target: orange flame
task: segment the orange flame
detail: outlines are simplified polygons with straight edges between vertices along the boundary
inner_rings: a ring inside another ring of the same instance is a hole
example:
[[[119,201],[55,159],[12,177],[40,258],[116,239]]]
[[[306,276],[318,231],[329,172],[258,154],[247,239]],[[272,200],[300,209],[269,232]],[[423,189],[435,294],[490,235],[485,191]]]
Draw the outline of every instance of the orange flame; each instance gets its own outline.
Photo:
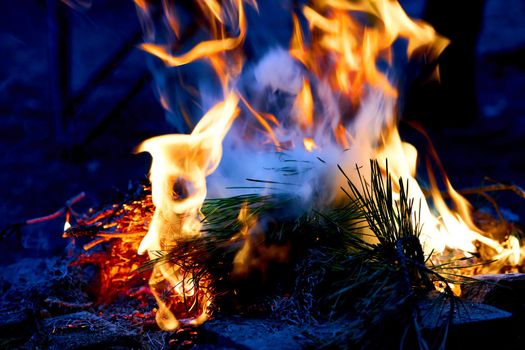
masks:
[[[312,94],[309,81],[305,78],[301,89],[297,96],[293,106],[296,116],[296,122],[304,132],[309,133],[312,127],[314,122],[313,117],[313,112],[314,106]]]
[[[303,14],[307,20],[313,36],[319,38],[311,43],[310,47],[306,48],[298,19],[293,16],[294,32],[290,53],[320,78],[328,78],[333,87],[346,94],[356,103],[363,96],[365,84],[382,90],[385,94],[395,96],[397,92],[377,66],[378,59],[391,63],[391,46],[400,37],[409,40],[407,51],[409,56],[422,47],[431,47],[434,54],[439,54],[448,44],[447,40],[436,35],[434,29],[425,23],[411,20],[396,1],[384,0],[353,1],[341,0],[312,0],[312,6],[303,6]],[[350,15],[356,12],[365,13],[373,17],[371,26],[366,26]],[[318,66],[318,62],[327,62],[331,62],[332,67],[323,69]]]
[[[301,10],[309,31],[303,31],[300,18],[292,14],[293,30],[288,55],[306,70],[286,93],[293,96],[288,116],[278,118],[274,115],[253,107],[250,101],[236,90],[234,82],[241,76],[244,60],[241,50],[247,31],[247,23],[242,0],[219,1],[205,0],[197,3],[209,26],[207,30],[212,39],[200,42],[184,54],[174,55],[163,46],[152,42],[141,45],[143,49],[159,58],[169,67],[185,65],[199,59],[207,59],[220,80],[225,99],[207,112],[189,135],[164,135],[147,140],[137,148],[139,152],[148,151],[153,157],[150,175],[155,212],[147,234],[140,244],[139,253],[148,252],[152,259],[161,251],[167,250],[186,238],[200,235],[201,223],[200,211],[207,194],[206,178],[219,166],[223,147],[222,142],[240,111],[237,105],[240,98],[249,113],[259,122],[266,138],[263,143],[272,143],[277,151],[302,144],[306,152],[331,152],[328,156],[348,169],[365,164],[371,159],[378,159],[381,165],[388,159],[392,178],[403,178],[409,185],[410,195],[419,206],[423,232],[420,238],[426,253],[440,254],[447,248],[460,250],[466,255],[476,251],[479,242],[494,250],[495,256],[515,265],[522,263],[523,255],[517,238],[512,236],[504,243],[485,236],[473,223],[468,202],[456,192],[445,177],[445,183],[457,211],[452,211],[442,197],[433,173],[429,170],[433,210],[427,202],[424,193],[416,180],[417,152],[413,146],[402,141],[397,130],[397,120],[394,109],[397,90],[382,66],[392,67],[392,44],[401,38],[407,40],[407,56],[424,51],[432,55],[439,55],[449,41],[435,33],[433,28],[424,22],[411,20],[395,0],[313,0]],[[161,296],[168,289],[175,290],[179,297],[192,297],[198,289],[182,269],[169,262],[156,264],[149,284],[159,304],[157,321],[162,329],[173,330],[180,325],[172,309],[173,302]],[[234,260],[235,272],[240,275],[245,274],[249,266],[263,266],[270,258],[283,260],[287,250],[274,247],[254,248],[254,241],[257,237],[257,220],[244,205],[237,218],[242,228],[236,238],[245,240]],[[200,323],[206,319],[211,296],[205,293],[191,322]],[[171,30],[179,37],[180,26],[174,13],[166,9]],[[337,193],[343,180],[334,164],[333,188],[326,189]],[[228,37],[225,23],[233,22],[239,34]],[[141,11],[147,11],[147,2],[135,0]],[[257,146],[260,139],[241,140]],[[256,9],[256,1],[248,1]]]
[[[271,261],[283,262],[288,258],[289,246],[265,245],[264,234],[258,225],[256,214],[250,212],[248,205],[244,203],[239,211],[238,220],[241,226],[239,233],[231,239],[233,241],[242,240],[243,244],[236,254],[233,261],[233,275],[237,277],[244,277],[248,275],[251,270],[258,269],[265,275],[267,264]]]
[[[247,203],[244,203],[239,212],[238,220],[241,225],[241,229],[238,235],[239,237],[244,240],[244,243],[235,256],[233,261],[234,267],[233,273],[236,275],[245,275],[249,272],[249,267],[251,252],[253,248],[253,239],[250,234],[252,229],[256,226],[257,222],[257,217],[249,213],[249,209]]]
[[[244,8],[241,0],[237,0],[239,35],[236,37],[226,38],[222,37],[224,30],[222,29],[213,33],[216,39],[205,41],[199,43],[187,52],[179,56],[174,56],[169,53],[164,46],[152,43],[145,43],[141,45],[142,49],[158,57],[164,61],[166,65],[174,67],[184,65],[203,58],[208,58],[215,55],[238,48],[244,41],[246,33],[246,22],[244,12]],[[220,5],[215,1],[208,0],[204,2],[209,10],[219,22],[222,22]]]

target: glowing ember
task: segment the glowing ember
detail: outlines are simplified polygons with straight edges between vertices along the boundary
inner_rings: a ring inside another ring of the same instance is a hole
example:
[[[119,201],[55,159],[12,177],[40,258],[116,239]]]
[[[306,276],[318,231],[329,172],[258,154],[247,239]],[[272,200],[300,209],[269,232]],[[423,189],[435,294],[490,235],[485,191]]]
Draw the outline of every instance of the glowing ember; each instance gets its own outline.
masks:
[[[377,159],[382,166],[388,158],[392,177],[408,180],[409,194],[414,200],[424,229],[420,238],[426,255],[432,254],[435,263],[459,256],[470,257],[479,251],[490,252],[483,258],[500,260],[499,266],[517,266],[523,263],[523,250],[517,237],[511,236],[501,240],[492,238],[474,225],[468,202],[453,189],[448,179],[444,180],[455,211],[451,210],[443,198],[430,167],[429,171],[431,207],[427,202],[423,191],[416,180],[417,150],[411,145],[400,140],[394,106],[398,94],[392,79],[393,44],[400,39],[407,41],[407,56],[423,53],[436,57],[448,43],[426,23],[411,20],[396,1],[386,0],[351,1],[341,0],[314,0],[302,8],[300,16],[291,15],[293,33],[288,51],[283,48],[271,50],[255,67],[243,67],[244,59],[241,49],[247,34],[248,27],[243,0],[217,1],[196,1],[208,27],[206,31],[210,38],[199,43],[185,53],[173,56],[166,45],[153,42],[142,44],[141,48],[158,57],[169,67],[183,66],[198,60],[206,60],[216,73],[223,95],[223,101],[214,104],[188,135],[164,135],[147,140],[137,148],[139,152],[149,152],[153,158],[150,176],[155,211],[146,234],[137,248],[140,255],[147,251],[151,260],[177,246],[180,241],[201,235],[202,217],[200,210],[207,196],[222,196],[226,187],[237,186],[246,179],[264,179],[261,193],[292,192],[310,206],[331,206],[341,199],[340,185],[346,181],[337,170],[338,163],[346,170],[353,181],[358,175],[350,169],[368,164],[369,159]],[[195,282],[191,272],[171,261],[161,261],[155,265],[149,284],[159,306],[156,319],[161,329],[172,330],[179,327],[179,317],[197,325],[206,320],[211,299],[206,278]],[[245,241],[234,259],[234,273],[241,275],[253,264],[257,221],[245,205],[237,217],[242,227],[237,238]],[[164,2],[164,13],[175,36],[179,38],[181,25],[174,10]],[[293,162],[308,165],[289,172],[283,165],[283,151]],[[145,21],[150,19],[147,2],[135,1]],[[204,89],[199,93],[204,105],[209,105],[215,94]],[[277,106],[275,100],[266,95],[278,92],[285,98],[285,107]],[[281,260],[283,254],[269,249],[259,254]],[[180,311],[181,300],[193,302],[191,310]],[[170,103],[163,95],[161,104],[169,109]],[[369,178],[369,169],[364,167],[365,178]],[[306,21],[308,28],[304,28],[300,21]],[[249,4],[257,10],[255,1]]]
[[[153,210],[151,195],[141,193],[140,198],[135,198],[121,205],[115,205],[96,211],[91,210],[88,215],[78,219],[75,226],[65,231],[63,236],[75,239],[85,237],[95,238],[90,242],[84,245],[84,250],[88,251],[103,243],[109,242],[105,251],[90,252],[80,256],[72,265],[92,264],[100,268],[98,288],[96,292],[99,303],[108,303],[120,296],[130,295],[134,289],[139,288],[144,285],[144,275],[136,273],[137,269],[147,262],[146,258],[138,256],[137,252],[140,242],[146,233]]]

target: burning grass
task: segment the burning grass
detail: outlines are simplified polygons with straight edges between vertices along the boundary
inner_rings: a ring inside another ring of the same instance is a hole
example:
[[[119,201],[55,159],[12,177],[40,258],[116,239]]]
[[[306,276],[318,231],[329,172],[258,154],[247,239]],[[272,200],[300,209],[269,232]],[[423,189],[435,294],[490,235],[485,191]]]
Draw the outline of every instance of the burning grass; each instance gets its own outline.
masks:
[[[453,315],[462,301],[457,298],[462,283],[469,283],[472,274],[481,266],[505,270],[499,262],[484,260],[480,253],[470,258],[457,258],[459,252],[449,255],[425,255],[419,239],[421,224],[417,220],[418,204],[407,196],[408,189],[401,178],[397,184],[400,188],[401,197],[395,200],[392,180],[387,172],[385,176],[375,160],[371,165],[371,179],[366,179],[360,174],[360,184],[355,184],[349,179],[343,190],[347,200],[332,208],[299,212],[295,215],[282,215],[283,211],[296,203],[297,198],[287,195],[246,195],[205,201],[202,211],[202,234],[157,251],[155,259],[147,260],[138,255],[136,249],[154,212],[149,184],[141,185],[120,204],[107,207],[79,219],[75,226],[67,230],[64,235],[72,239],[90,236],[91,242],[84,245],[87,252],[74,261],[75,265],[96,264],[100,274],[100,302],[108,303],[118,297],[135,298],[137,289],[148,294],[154,287],[164,304],[182,324],[189,324],[205,312],[207,317],[213,314],[273,315],[292,323],[309,323],[324,320],[346,320],[345,333],[323,345],[355,344],[361,346],[382,345],[376,341],[401,341],[407,346],[418,345],[423,348],[432,342],[444,342],[449,316],[431,336],[423,332],[421,302],[428,302],[445,315]],[[177,267],[177,273],[183,276],[179,286],[151,285],[147,290],[144,272],[164,264]],[[404,319],[395,328],[388,325],[395,319]],[[257,221],[265,222],[264,229],[257,227]]]

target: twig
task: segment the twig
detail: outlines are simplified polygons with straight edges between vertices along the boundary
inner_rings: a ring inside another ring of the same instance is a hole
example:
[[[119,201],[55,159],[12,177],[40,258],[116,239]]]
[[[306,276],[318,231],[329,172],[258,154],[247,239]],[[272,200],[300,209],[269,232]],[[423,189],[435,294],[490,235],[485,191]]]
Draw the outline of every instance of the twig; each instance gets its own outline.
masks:
[[[520,187],[516,185],[510,184],[506,184],[498,183],[498,184],[480,187],[478,188],[465,189],[457,192],[463,195],[478,194],[489,192],[500,191],[511,191],[513,192],[525,200],[525,191]]]
[[[86,196],[85,192],[82,192],[65,202],[64,206],[53,213],[45,216],[35,218],[12,224],[8,225],[0,231],[0,239],[5,238],[13,234],[20,234],[22,227],[52,220],[57,218],[65,214],[68,221],[70,215],[79,216],[72,208],[73,205],[77,203],[81,200]]]
[[[86,196],[85,193],[86,192],[82,192],[77,195],[66,202],[64,206],[55,212],[49,215],[28,220],[27,220],[23,223],[26,225],[30,225],[47,221],[52,220],[64,214],[71,210],[71,206],[75,204],[81,200]]]
[[[121,233],[101,232],[94,234],[100,238],[98,238],[88,243],[83,246],[83,249],[87,251],[97,245],[115,238],[126,238],[143,237],[145,234],[145,232],[141,232]]]
[[[479,195],[486,199],[493,207],[498,217],[500,222],[505,223],[507,222],[502,214],[500,209],[496,201],[492,197],[487,194],[487,192],[506,191],[512,191],[521,198],[525,199],[525,191],[520,187],[516,185],[511,184],[495,183],[497,184],[485,186],[465,189],[461,190],[457,190],[457,194],[458,193],[465,196],[470,195]],[[441,191],[440,195],[445,198],[451,198],[450,192],[446,191]],[[426,189],[422,189],[425,196],[428,197],[431,195],[430,191]]]
[[[145,231],[137,232],[121,233],[117,233],[107,232],[103,231],[96,234],[96,236],[103,237],[111,239],[112,238],[123,238],[140,237],[144,236],[146,233]]]
[[[521,198],[525,199],[525,191],[520,187],[516,185],[510,184],[506,184],[498,183],[498,184],[479,187],[457,190],[458,193],[462,195],[472,195],[476,194],[481,195],[487,192],[506,191],[512,191]],[[445,198],[450,198],[450,195],[448,191],[441,191],[440,194]],[[430,191],[426,189],[423,189],[423,192],[427,197],[430,196]]]
[[[50,307],[60,310],[65,311],[73,312],[75,311],[88,309],[93,306],[93,302],[81,303],[69,302],[60,300],[55,298],[47,298],[44,302]]]
[[[480,193],[481,196],[484,197],[487,201],[491,203],[498,216],[500,222],[505,223],[507,222],[504,217],[500,210],[500,209],[496,201],[490,196],[486,193]]]

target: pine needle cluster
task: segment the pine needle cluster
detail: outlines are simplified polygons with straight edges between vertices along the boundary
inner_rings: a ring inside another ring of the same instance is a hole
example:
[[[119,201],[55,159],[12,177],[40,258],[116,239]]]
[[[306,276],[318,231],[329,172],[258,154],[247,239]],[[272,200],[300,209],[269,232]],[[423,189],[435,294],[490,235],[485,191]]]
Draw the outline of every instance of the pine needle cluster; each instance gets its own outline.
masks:
[[[439,272],[444,266],[432,266],[424,253],[419,240],[421,229],[418,214],[418,204],[409,195],[408,183],[399,178],[395,192],[387,164],[383,171],[377,161],[370,161],[371,177],[367,180],[356,166],[359,181],[355,184],[340,167],[348,185],[340,189],[345,193],[345,200],[337,206],[306,210],[299,199],[290,194],[268,195],[251,194],[225,198],[207,199],[202,208],[202,235],[178,242],[164,251],[155,252],[157,257],[144,263],[137,271],[143,272],[165,262],[178,266],[190,276],[195,286],[205,285],[214,297],[212,308],[216,313],[255,314],[271,314],[294,323],[330,321],[345,324],[344,331],[337,338],[316,340],[318,346],[347,346],[387,348],[395,344],[412,348],[443,348],[448,327],[455,310],[456,300],[447,280]],[[255,219],[262,237],[253,241],[253,251],[268,252],[274,247],[287,247],[287,260],[272,261],[271,257],[256,256],[262,263],[241,279],[233,273],[235,257],[248,238],[239,234],[245,224],[238,218],[242,207]],[[441,323],[431,331],[425,329],[421,304],[430,304],[446,315]],[[153,211],[150,193],[146,185],[143,199],[134,198],[132,202],[149,216]],[[119,222],[127,218],[112,214],[104,216],[105,220],[114,217]],[[441,293],[436,292],[436,285],[440,285]],[[87,233],[86,227],[77,229]]]
[[[163,253],[143,267],[166,261],[193,264],[212,278],[217,298],[215,308],[222,311],[229,310],[244,313],[260,306],[261,290],[274,301],[272,311],[280,317],[297,322],[314,316],[318,319],[347,320],[346,332],[336,339],[319,341],[321,346],[345,345],[389,347],[394,341],[406,346],[421,348],[442,347],[448,325],[447,321],[430,334],[438,337],[436,342],[430,342],[422,324],[421,302],[430,302],[448,315],[454,314],[455,298],[446,278],[442,277],[427,261],[429,257],[424,255],[419,239],[421,228],[414,201],[409,195],[408,183],[398,179],[399,194],[396,198],[386,163],[386,176],[376,161],[371,161],[371,179],[365,179],[357,168],[360,183],[353,183],[341,167],[349,188],[342,188],[347,197],[344,203],[336,207],[297,213],[292,216],[282,216],[297,199],[292,196],[270,196],[250,195],[206,200],[203,209],[203,236],[182,243],[172,250]],[[237,217],[243,205],[248,206],[251,214],[265,219],[265,239],[258,244],[287,244],[292,247],[287,264],[287,273],[274,275],[269,270],[264,273],[264,283],[248,278],[247,284],[231,278],[233,259],[241,244],[235,238],[242,226]],[[233,292],[237,301],[243,301],[235,309],[230,306]],[[441,285],[442,293],[435,292],[435,285]],[[284,304],[282,294],[287,296]],[[283,283],[283,279],[294,283]],[[193,266],[185,266],[189,271]]]

